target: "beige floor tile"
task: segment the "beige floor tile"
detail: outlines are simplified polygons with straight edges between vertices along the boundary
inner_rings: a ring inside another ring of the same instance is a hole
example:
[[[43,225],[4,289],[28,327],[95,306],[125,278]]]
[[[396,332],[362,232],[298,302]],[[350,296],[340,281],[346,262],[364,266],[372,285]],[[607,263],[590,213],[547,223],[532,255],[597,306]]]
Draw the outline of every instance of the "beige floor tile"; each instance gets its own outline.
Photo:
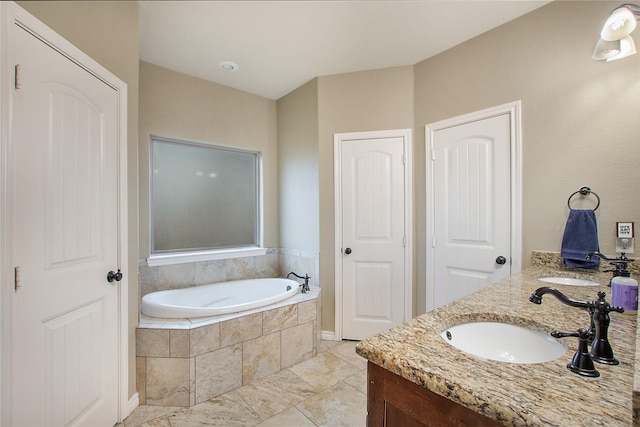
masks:
[[[317,394],[314,388],[292,372],[287,369],[271,375],[248,385],[242,387],[236,390],[250,407],[264,420],[265,420],[304,400]]]
[[[167,418],[168,417],[161,417],[142,424],[137,427],[172,427],[169,422]]]
[[[158,419],[179,410],[184,409],[179,407],[161,406],[150,406],[140,405],[125,419],[124,424],[125,427],[133,427],[143,425],[153,420]]]
[[[314,423],[310,421],[307,417],[294,407],[293,407],[257,425],[256,427],[316,427]]]
[[[318,352],[319,353],[327,351],[335,347],[342,342],[337,341],[321,340]]]
[[[356,367],[330,353],[326,352],[320,354],[316,357],[289,368],[293,372],[305,381],[313,386],[318,391],[326,389],[351,376],[359,371]]]
[[[259,416],[255,413],[235,391],[232,391],[192,407],[175,413],[167,417],[170,423],[171,427],[198,427],[202,426],[247,427],[252,427],[262,421]]]
[[[366,359],[358,355],[355,351],[355,347],[358,342],[356,341],[343,341],[333,348],[328,350],[331,353],[337,356],[343,360],[355,366],[360,369],[366,369],[367,363]]]
[[[344,383],[351,385],[359,391],[366,395],[367,393],[367,374],[366,369],[364,369],[352,376],[344,380]]]
[[[335,426],[364,427],[366,423],[366,399],[365,395],[349,385],[341,383],[336,386],[325,391],[297,405],[296,408],[298,409],[317,426]]]

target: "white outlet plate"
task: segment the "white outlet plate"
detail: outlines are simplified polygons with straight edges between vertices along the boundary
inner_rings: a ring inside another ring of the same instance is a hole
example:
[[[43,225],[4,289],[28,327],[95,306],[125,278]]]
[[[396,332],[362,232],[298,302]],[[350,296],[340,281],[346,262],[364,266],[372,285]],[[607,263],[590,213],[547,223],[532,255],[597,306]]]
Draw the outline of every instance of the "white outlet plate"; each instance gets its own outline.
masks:
[[[616,247],[615,252],[619,253],[624,252],[628,254],[633,254],[634,252],[634,238],[616,238],[615,241],[615,245]]]

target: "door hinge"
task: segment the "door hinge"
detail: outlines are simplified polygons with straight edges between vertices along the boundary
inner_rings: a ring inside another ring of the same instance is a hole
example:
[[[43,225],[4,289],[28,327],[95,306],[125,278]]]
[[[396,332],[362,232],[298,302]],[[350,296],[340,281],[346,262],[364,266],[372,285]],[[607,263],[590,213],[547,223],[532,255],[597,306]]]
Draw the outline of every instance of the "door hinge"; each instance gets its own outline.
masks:
[[[18,266],[14,268],[14,290],[17,292],[21,286],[20,267]]]
[[[20,65],[18,64],[17,63],[14,67],[14,87],[17,91],[18,90],[21,88],[19,77]]]
[[[405,165],[406,165],[406,154],[403,154],[402,157],[402,164]]]
[[[404,248],[405,246],[406,248],[406,236],[403,236],[402,244]]]
[[[431,152],[431,160],[434,161],[435,161],[436,157],[435,153],[435,149],[432,149]]]
[[[436,248],[436,237],[433,237],[432,240],[432,248]]]

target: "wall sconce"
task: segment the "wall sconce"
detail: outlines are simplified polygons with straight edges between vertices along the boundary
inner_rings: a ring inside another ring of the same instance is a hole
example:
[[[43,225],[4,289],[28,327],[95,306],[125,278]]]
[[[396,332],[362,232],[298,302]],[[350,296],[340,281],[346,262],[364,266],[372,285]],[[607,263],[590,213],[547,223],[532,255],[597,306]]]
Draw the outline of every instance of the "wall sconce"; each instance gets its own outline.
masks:
[[[591,57],[595,60],[606,60],[607,62],[617,60],[635,54],[636,52],[635,44],[631,34],[637,26],[637,21],[640,20],[640,5],[625,3],[613,10],[604,25],[600,35],[600,39],[597,43]]]

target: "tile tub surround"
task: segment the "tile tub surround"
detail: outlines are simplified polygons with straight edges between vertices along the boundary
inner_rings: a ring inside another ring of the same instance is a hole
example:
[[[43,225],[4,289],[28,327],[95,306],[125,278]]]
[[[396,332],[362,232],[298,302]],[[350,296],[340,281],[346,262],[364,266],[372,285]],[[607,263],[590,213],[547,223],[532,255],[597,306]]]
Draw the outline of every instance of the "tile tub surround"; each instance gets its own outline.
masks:
[[[583,310],[566,306],[551,295],[544,295],[542,305],[531,304],[527,298],[537,288],[546,285],[535,279],[557,273],[558,269],[545,267],[530,267],[518,274],[503,280],[469,296],[420,316],[404,324],[363,341],[356,348],[356,352],[373,363],[504,425],[628,426],[633,424],[633,403],[637,395],[634,385],[634,376],[636,363],[637,315],[612,313],[609,336],[615,355],[621,361],[619,366],[595,365],[602,375],[598,378],[583,378],[566,369],[577,347],[577,338],[566,338],[569,347],[565,355],[553,361],[539,364],[519,365],[486,360],[461,352],[445,342],[439,335],[442,330],[455,324],[473,320],[504,321],[536,328],[547,333],[556,330],[570,332],[589,325],[588,314]],[[598,290],[606,291],[609,302],[611,291],[607,286],[589,287],[554,285],[558,290],[577,300],[596,300]],[[608,283],[610,274],[594,272],[589,277],[604,284]],[[567,270],[563,274],[570,278],[574,272]]]
[[[148,266],[146,258],[139,260],[139,273],[140,297],[155,291],[174,289],[237,280],[260,278],[285,277],[288,272],[293,271],[301,275],[309,274],[310,278],[310,285],[319,287],[319,254],[315,252],[302,251],[280,248],[268,248],[266,255],[207,261],[192,262],[176,264],[155,266]]]
[[[208,318],[176,319],[160,319],[143,316],[136,332],[137,386],[141,404],[152,406],[192,406],[250,383],[311,358],[317,354],[320,338],[319,327],[320,323],[319,288],[313,288],[311,293],[299,294],[287,300],[259,309]]]

